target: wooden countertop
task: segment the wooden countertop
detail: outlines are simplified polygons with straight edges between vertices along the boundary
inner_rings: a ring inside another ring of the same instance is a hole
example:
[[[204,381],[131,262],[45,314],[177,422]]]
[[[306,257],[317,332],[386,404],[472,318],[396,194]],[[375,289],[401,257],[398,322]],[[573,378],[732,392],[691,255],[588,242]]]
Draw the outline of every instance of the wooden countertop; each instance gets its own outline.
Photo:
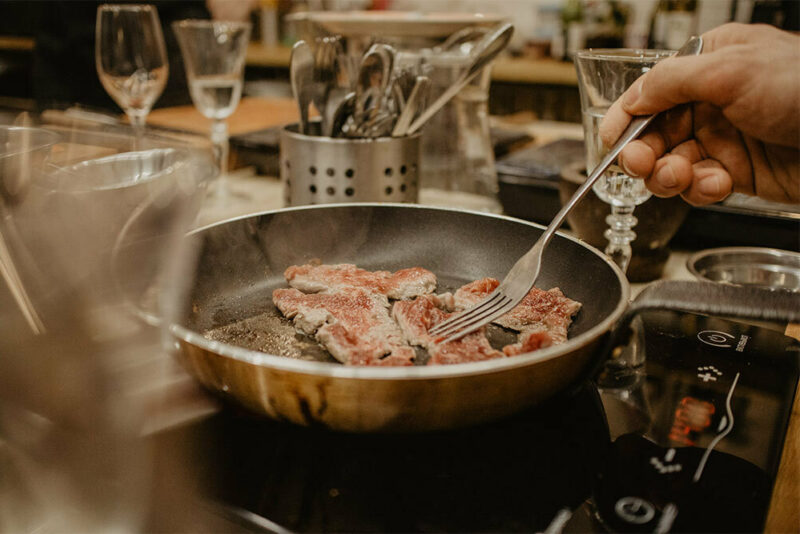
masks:
[[[500,57],[492,65],[492,80],[501,82],[531,84],[577,86],[577,81],[574,66],[570,63],[547,58],[540,59]],[[266,46],[253,42],[248,47],[246,59],[248,66],[276,68],[288,68],[291,48],[283,46]]]
[[[226,120],[230,136],[255,131],[277,125],[286,124],[297,121],[299,116],[298,108],[293,98],[272,98],[244,97],[240,102],[233,114]],[[192,105],[155,109],[147,116],[147,124],[202,134],[210,132],[211,120],[206,118]]]

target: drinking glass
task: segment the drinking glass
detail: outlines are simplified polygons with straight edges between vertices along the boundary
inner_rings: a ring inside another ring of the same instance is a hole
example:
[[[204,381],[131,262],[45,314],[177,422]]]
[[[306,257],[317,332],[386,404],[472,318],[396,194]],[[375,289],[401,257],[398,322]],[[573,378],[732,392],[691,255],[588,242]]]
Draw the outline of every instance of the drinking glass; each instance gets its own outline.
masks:
[[[106,91],[126,113],[138,138],[142,134],[148,113],[164,89],[168,76],[168,61],[160,21],[155,7],[151,5],[118,5],[106,4],[98,7],[96,22],[95,59],[99,78]]]
[[[212,120],[211,139],[219,169],[219,177],[216,184],[216,193],[218,197],[226,197],[228,193],[226,179],[228,152],[228,132],[226,120],[236,108],[241,96],[246,49],[250,36],[251,24],[238,22],[199,20],[182,20],[172,24],[179,44],[184,62],[190,93],[195,106],[204,116]]]
[[[660,50],[617,49],[590,49],[577,52],[574,59],[577,72],[585,139],[587,172],[591,172],[608,151],[599,135],[599,126],[603,117],[609,108],[637,78],[652,68],[660,60],[671,55],[674,51]],[[611,214],[605,219],[609,226],[604,235],[609,240],[605,252],[622,270],[626,270],[632,254],[631,243],[636,237],[633,227],[639,222],[633,215],[634,208],[652,196],[642,180],[629,177],[617,164],[610,166],[593,188],[598,197],[611,205]]]

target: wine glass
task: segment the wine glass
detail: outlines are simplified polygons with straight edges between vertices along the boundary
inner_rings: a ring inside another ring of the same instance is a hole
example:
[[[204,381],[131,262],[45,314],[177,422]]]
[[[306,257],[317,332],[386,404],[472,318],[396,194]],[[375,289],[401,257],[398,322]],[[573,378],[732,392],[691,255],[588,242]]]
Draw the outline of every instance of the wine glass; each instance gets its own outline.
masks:
[[[96,24],[95,59],[99,79],[107,92],[126,113],[138,139],[144,130],[146,118],[153,105],[163,91],[168,77],[168,61],[161,26],[156,8],[151,5],[119,5],[107,4],[98,6]]]
[[[219,168],[219,178],[216,185],[216,196],[222,198],[229,194],[226,179],[228,152],[228,132],[226,120],[237,107],[241,96],[246,49],[249,42],[251,23],[241,22],[198,20],[182,20],[172,24],[179,44],[184,62],[190,93],[195,106],[204,116],[212,120],[211,138]]]
[[[615,49],[590,49],[577,52],[574,59],[577,72],[585,138],[587,173],[592,171],[608,151],[599,135],[599,126],[607,110],[637,78],[649,70],[660,60],[674,54],[674,51],[663,50]],[[633,227],[639,222],[633,215],[634,208],[652,196],[642,180],[628,177],[618,165],[613,163],[592,188],[601,200],[611,205],[611,214],[605,219],[609,226],[604,235],[609,240],[605,252],[622,270],[626,270],[632,254],[631,243],[636,237]]]

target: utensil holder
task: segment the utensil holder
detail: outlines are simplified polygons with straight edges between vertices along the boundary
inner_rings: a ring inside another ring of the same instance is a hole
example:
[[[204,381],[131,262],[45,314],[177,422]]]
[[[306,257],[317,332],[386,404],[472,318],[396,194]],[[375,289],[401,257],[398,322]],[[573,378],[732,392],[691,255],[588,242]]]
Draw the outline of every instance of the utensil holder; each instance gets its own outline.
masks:
[[[387,137],[367,139],[334,138],[317,135],[305,135],[298,133],[298,124],[291,124],[282,129],[280,141],[280,176],[284,186],[285,206],[353,202],[416,202],[418,198],[418,188],[420,153],[420,134],[397,138]],[[311,122],[310,129],[312,134],[319,134],[319,122]]]

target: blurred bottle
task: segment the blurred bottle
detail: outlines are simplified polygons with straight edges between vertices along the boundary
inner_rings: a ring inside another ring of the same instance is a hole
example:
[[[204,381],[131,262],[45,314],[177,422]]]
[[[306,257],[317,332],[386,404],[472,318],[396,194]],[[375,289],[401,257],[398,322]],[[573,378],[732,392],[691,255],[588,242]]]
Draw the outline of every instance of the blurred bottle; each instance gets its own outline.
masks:
[[[585,48],[586,38],[583,3],[582,0],[567,0],[562,11],[562,27],[564,32],[565,54],[564,59],[571,60],[572,55],[577,51]]]
[[[650,37],[648,41],[648,48],[667,49],[679,49],[686,40],[696,32],[697,24],[697,0],[660,0],[657,6],[652,19]]]
[[[259,16],[260,40],[262,45],[267,46],[276,46],[279,42],[279,21],[277,0],[260,0],[259,5]]]

